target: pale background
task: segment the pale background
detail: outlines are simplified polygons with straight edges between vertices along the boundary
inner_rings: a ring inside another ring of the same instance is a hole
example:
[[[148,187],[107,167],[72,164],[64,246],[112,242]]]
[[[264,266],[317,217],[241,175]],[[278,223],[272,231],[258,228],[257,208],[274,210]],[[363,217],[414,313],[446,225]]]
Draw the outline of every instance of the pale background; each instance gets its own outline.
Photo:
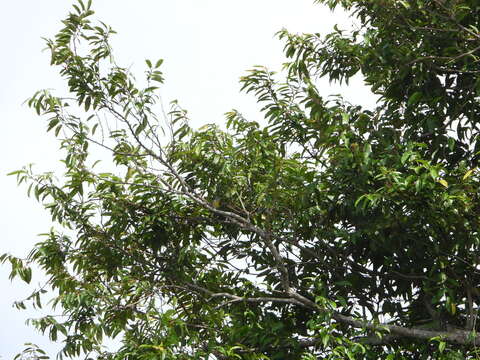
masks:
[[[279,69],[283,60],[282,43],[273,35],[284,27],[294,32],[319,32],[326,35],[337,22],[341,28],[348,28],[350,23],[345,14],[338,12],[332,13],[325,7],[313,4],[313,0],[143,0],[132,1],[95,0],[93,7],[97,17],[117,30],[112,44],[119,64],[130,67],[141,79],[144,68],[144,59],[166,59],[163,68],[167,81],[161,93],[166,102],[176,99],[187,109],[195,126],[210,122],[223,123],[224,113],[235,107],[253,121],[261,118],[253,97],[239,93],[238,78],[254,65],[264,65],[273,70]],[[48,55],[41,37],[52,37],[61,26],[60,21],[69,12],[72,1],[58,0],[0,0],[0,36],[2,49],[0,53],[0,151],[2,158],[0,165],[1,232],[0,253],[9,252],[18,256],[25,256],[38,239],[37,234],[48,231],[51,226],[48,215],[35,200],[26,198],[26,187],[16,188],[15,179],[5,174],[33,162],[38,171],[59,169],[58,145],[50,134],[45,134],[46,124],[22,103],[37,90],[44,88],[65,89],[54,68],[49,67]],[[32,311],[19,311],[12,308],[12,302],[29,295],[29,288],[19,280],[8,281],[8,266],[0,266],[0,312],[2,319],[0,330],[0,357],[9,360],[22,349],[25,342],[37,343],[54,357],[59,345],[49,343],[48,338],[37,334],[24,324],[26,319],[39,314]],[[343,93],[349,101],[373,107],[375,100],[358,78],[347,87],[332,87],[326,82],[322,84],[322,94]],[[32,282],[33,286],[41,280],[41,275],[37,275]]]

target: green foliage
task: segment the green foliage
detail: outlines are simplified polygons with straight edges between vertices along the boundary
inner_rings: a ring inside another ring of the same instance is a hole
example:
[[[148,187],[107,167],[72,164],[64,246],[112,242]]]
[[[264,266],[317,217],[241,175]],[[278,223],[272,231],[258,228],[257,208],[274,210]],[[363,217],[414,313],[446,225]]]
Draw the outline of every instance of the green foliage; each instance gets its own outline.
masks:
[[[264,127],[234,111],[226,115],[226,130],[211,124],[196,130],[189,126],[187,114],[175,101],[167,115],[159,117],[158,88],[162,83],[161,61],[146,61],[146,87],[138,87],[128,69],[116,65],[109,44],[112,28],[91,22],[90,3],[78,3],[55,38],[47,41],[53,65],[58,67],[71,93],[61,98],[47,91],[37,92],[27,103],[47,120],[48,128],[59,140],[66,171],[59,181],[52,173],[36,174],[28,167],[13,173],[45,207],[59,227],[48,232],[24,260],[4,254],[0,260],[12,264],[11,276],[31,281],[30,264],[37,264],[47,275],[47,283],[16,307],[25,308],[27,302],[41,308],[43,297],[53,297],[52,305],[61,316],[50,315],[31,321],[41,331],[64,343],[60,358],[135,359],[477,359],[479,289],[479,116],[480,3],[473,0],[327,0],[318,2],[347,9],[363,25],[352,33],[335,28],[330,35],[280,33],[289,61],[280,75],[257,66],[241,79],[243,90],[256,96],[267,122]],[[346,84],[358,72],[379,100],[376,109],[364,109],[337,96],[325,97],[316,85],[319,77]],[[109,353],[101,347],[105,337],[118,337],[121,347]]]

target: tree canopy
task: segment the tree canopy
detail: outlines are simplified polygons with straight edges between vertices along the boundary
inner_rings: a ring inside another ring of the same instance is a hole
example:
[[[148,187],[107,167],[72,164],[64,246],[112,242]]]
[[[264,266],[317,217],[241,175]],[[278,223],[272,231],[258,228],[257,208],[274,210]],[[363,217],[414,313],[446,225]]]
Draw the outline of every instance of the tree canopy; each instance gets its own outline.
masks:
[[[13,173],[45,207],[59,227],[47,233],[24,260],[5,254],[0,259],[13,265],[11,276],[30,282],[33,264],[47,273],[47,283],[16,307],[37,306],[49,298],[57,313],[31,321],[41,331],[64,344],[60,358],[121,359],[477,359],[480,262],[479,205],[480,33],[480,2],[476,0],[325,0],[316,2],[348,10],[360,26],[351,32],[336,28],[329,35],[279,32],[288,61],[278,74],[257,66],[241,79],[244,91],[256,97],[266,120],[256,122],[233,110],[226,115],[226,128],[214,125],[191,128],[186,111],[173,101],[170,112],[163,113],[158,94],[163,80],[162,61],[146,61],[146,80],[137,82],[129,70],[115,62],[108,40],[114,31],[106,24],[92,20],[91,3],[77,2],[56,36],[47,42],[52,62],[68,84],[70,94],[58,95],[45,90],[37,92],[27,103],[48,122],[48,128],[59,140],[66,172],[58,179],[51,173],[37,174],[28,167]],[[379,101],[372,110],[322,92],[317,83],[320,78],[345,84],[358,73]],[[106,351],[102,346],[105,337],[118,337],[120,348]],[[21,356],[42,359],[42,351],[32,345]]]

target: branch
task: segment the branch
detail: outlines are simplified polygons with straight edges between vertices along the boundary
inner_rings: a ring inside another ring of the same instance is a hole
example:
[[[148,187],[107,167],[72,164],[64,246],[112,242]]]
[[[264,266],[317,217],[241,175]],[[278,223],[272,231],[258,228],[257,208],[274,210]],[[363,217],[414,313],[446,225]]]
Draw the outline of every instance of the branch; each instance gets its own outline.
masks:
[[[447,342],[465,345],[474,345],[480,342],[480,335],[474,335],[474,333],[470,331],[466,331],[457,329],[452,331],[438,331],[415,328],[409,328],[395,325],[381,324],[376,324],[370,321],[360,320],[355,319],[352,317],[343,315],[337,312],[334,312],[332,317],[337,321],[355,328],[363,328],[369,330],[387,330],[390,334],[400,338],[400,337],[413,338],[423,340],[427,340],[438,337]]]
[[[228,293],[227,292],[215,293],[207,289],[197,285],[193,284],[185,284],[188,288],[202,292],[209,296],[209,299],[220,297],[225,297],[231,300],[224,302],[216,307],[219,308],[228,304],[240,302],[257,303],[268,303],[266,302],[275,303],[283,303],[302,306],[306,306],[301,302],[291,298],[264,297],[243,297]]]
[[[394,340],[398,339],[400,337],[393,335],[387,334],[381,337],[377,335],[357,337],[352,340],[355,342],[360,343],[365,345],[380,346],[390,344]],[[314,347],[322,344],[322,339],[318,338],[314,338],[310,339],[299,340],[299,347],[304,348]]]

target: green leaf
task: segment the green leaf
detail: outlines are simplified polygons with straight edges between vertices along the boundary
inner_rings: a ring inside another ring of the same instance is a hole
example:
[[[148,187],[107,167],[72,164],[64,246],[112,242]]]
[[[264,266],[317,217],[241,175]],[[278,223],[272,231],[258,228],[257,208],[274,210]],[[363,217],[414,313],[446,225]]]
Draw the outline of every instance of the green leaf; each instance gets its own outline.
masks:
[[[422,99],[423,95],[421,92],[415,92],[408,98],[407,105],[410,106],[417,104],[421,99]]]
[[[443,353],[445,349],[446,346],[446,342],[442,341],[440,341],[438,347],[440,353]]]

